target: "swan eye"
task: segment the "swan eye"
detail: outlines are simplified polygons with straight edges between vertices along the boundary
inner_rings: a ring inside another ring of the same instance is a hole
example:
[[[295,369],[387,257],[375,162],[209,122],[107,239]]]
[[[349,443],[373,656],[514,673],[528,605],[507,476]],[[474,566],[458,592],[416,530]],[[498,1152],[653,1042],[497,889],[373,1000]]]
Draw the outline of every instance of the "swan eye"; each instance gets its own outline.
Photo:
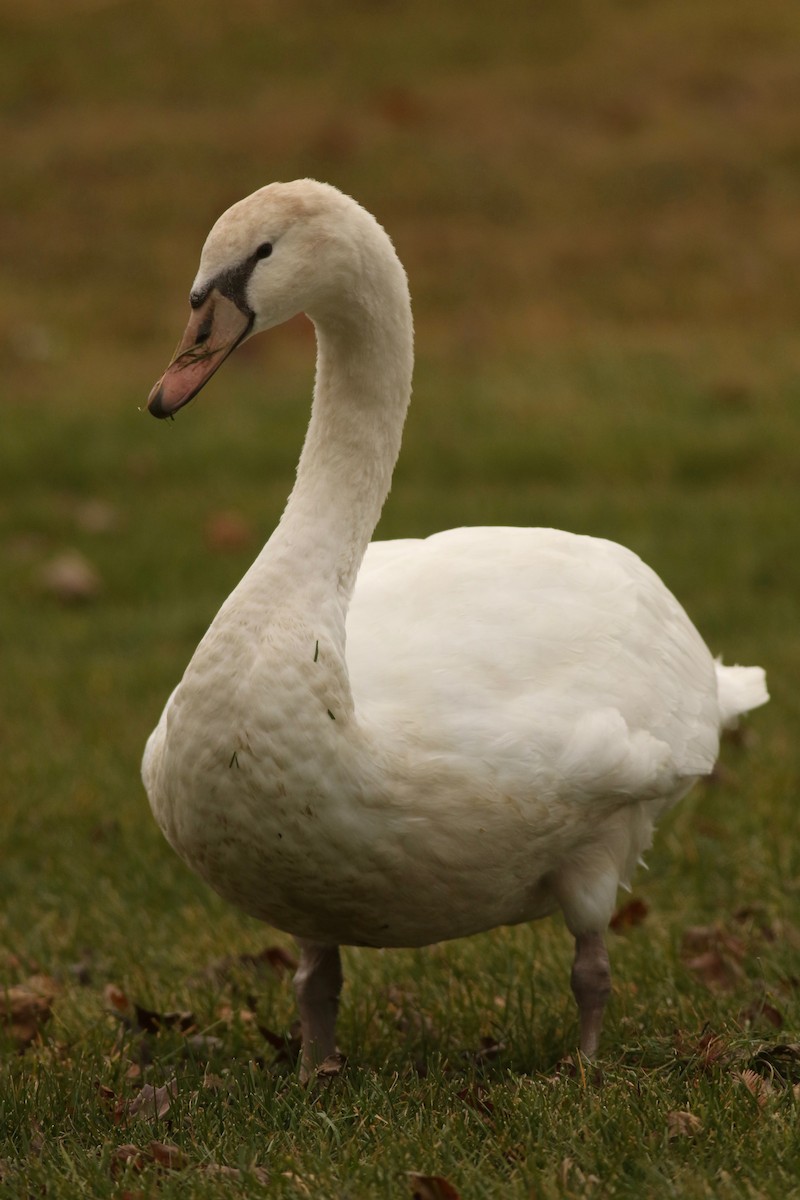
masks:
[[[272,254],[273,245],[269,242],[265,242],[258,247],[255,253],[255,258],[259,260],[267,258]]]

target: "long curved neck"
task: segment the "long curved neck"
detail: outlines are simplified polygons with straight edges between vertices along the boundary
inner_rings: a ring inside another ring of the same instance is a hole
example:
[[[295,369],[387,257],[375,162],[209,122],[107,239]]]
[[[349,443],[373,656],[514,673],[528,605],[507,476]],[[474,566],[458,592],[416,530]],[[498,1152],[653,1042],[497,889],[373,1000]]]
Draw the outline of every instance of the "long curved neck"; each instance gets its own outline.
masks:
[[[344,316],[316,316],[317,346],[317,371],[311,419],[298,467],[296,482],[280,522],[260,557],[292,582],[329,598],[333,593],[344,611],[349,601],[360,564],[388,493],[410,396],[414,338],[406,278],[392,251],[384,266],[350,302]]]

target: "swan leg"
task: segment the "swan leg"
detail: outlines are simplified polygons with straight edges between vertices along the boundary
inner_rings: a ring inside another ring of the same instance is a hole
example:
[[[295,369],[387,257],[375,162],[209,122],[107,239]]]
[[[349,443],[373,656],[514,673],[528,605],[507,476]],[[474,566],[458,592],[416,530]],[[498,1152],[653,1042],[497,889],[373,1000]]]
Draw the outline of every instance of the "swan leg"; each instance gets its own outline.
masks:
[[[571,974],[571,986],[578,1007],[580,1032],[579,1043],[581,1053],[591,1060],[598,1050],[604,1012],[611,988],[611,976],[608,955],[603,934],[594,932],[578,934],[575,938],[575,954]]]
[[[294,986],[300,1014],[302,1043],[300,1073],[301,1081],[307,1082],[319,1064],[336,1052],[335,1027],[343,978],[340,958],[339,947],[299,940],[300,956],[298,968],[294,976]]]

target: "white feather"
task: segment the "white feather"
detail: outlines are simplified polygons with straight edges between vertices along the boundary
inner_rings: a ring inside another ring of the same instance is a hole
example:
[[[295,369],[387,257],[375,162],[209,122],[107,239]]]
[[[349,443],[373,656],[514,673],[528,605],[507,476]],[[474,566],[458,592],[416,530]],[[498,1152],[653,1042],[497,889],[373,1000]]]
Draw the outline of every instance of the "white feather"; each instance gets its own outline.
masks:
[[[199,292],[235,271],[267,236],[275,243],[272,257],[251,272],[246,295],[257,331],[304,309],[316,324],[319,350],[314,408],[294,490],[278,529],[211,625],[148,743],[142,772],[156,818],[173,846],[215,889],[253,915],[315,942],[414,946],[540,916],[560,906],[573,932],[603,929],[613,910],[617,885],[628,880],[661,814],[715,765],[720,728],[766,698],[762,671],[718,667],[677,600],[633,553],[609,542],[546,529],[486,528],[452,530],[426,539],[367,544],[389,486],[409,397],[412,356],[411,318],[405,277],[386,233],[354,202],[324,185],[305,181],[263,189],[224,214],[208,239],[196,285]]]

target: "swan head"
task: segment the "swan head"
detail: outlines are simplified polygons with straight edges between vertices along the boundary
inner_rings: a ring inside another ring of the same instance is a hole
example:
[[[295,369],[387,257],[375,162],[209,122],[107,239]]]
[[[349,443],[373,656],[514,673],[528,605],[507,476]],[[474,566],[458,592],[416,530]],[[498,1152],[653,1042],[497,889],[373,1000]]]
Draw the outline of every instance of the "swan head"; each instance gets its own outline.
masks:
[[[191,315],[182,339],[166,371],[150,392],[148,411],[160,418],[170,416],[193,398],[232,351],[249,336],[282,323],[303,311],[316,322],[341,320],[352,310],[369,274],[364,265],[384,258],[406,279],[386,233],[360,205],[331,186],[311,180],[300,180],[289,183],[272,183],[238,202],[221,215],[207,237],[190,295]]]

